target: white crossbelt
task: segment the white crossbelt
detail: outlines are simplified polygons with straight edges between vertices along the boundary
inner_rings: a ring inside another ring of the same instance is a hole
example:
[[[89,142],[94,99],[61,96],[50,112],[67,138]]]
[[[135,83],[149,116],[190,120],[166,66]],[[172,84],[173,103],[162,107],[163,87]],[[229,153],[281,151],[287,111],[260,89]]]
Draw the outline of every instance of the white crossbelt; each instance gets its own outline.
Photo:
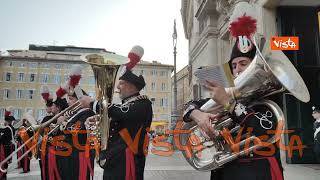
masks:
[[[320,127],[319,127],[315,130],[314,134],[314,138],[315,140],[317,135],[320,131]]]

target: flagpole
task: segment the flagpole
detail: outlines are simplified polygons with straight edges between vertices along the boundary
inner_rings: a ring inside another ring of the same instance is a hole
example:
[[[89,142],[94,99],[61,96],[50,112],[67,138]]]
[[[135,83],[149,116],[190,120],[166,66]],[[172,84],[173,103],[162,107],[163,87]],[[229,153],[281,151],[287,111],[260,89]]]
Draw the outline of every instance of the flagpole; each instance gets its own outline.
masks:
[[[177,85],[176,68],[176,58],[177,50],[176,52],[177,39],[176,22],[176,20],[174,20],[174,31],[172,35],[173,41],[173,46],[174,64],[174,75],[173,92],[173,106],[171,118],[172,119],[171,126],[173,128],[175,128],[177,119],[178,118],[177,111]]]

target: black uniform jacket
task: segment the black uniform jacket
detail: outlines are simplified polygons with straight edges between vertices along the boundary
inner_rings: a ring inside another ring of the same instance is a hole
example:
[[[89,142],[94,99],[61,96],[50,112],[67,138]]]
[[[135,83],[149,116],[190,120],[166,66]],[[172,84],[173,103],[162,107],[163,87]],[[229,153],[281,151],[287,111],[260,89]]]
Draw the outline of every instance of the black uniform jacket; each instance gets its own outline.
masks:
[[[211,172],[211,179],[218,180],[228,180],[245,179],[249,180],[253,179],[266,180],[271,179],[272,174],[275,173],[278,175],[276,179],[283,179],[282,170],[283,172],[280,160],[280,155],[278,147],[275,143],[274,145],[273,143],[274,151],[270,148],[266,147],[259,149],[259,153],[251,153],[246,156],[241,157],[237,160],[228,163],[221,168]],[[229,114],[236,124],[240,124],[243,129],[241,134],[245,136],[248,133],[257,137],[265,136],[269,138],[274,134],[268,133],[268,130],[276,130],[278,124],[275,116],[268,106],[264,105],[255,105],[249,108],[244,105],[240,103],[236,103],[234,111],[230,114]],[[195,106],[198,110],[208,99],[204,99],[197,101],[192,101],[187,104],[187,107],[191,105]],[[185,112],[183,117],[184,121],[189,121],[190,112]],[[270,152],[268,153],[260,153],[263,151]],[[237,134],[232,138],[235,139]],[[267,142],[264,139],[263,142]],[[271,171],[277,169],[273,172]]]
[[[146,98],[138,98],[133,101],[132,102],[132,98],[136,98],[140,94],[135,94],[127,98],[122,101],[122,104],[112,104],[109,108],[109,116],[112,118],[110,126],[110,133],[108,141],[108,146],[106,155],[107,157],[107,166],[104,167],[104,179],[123,179],[126,174],[126,163],[128,162],[126,159],[126,151],[128,151],[128,146],[130,140],[134,141],[136,139],[138,140],[138,144],[137,148],[133,148],[137,151],[134,154],[134,159],[136,179],[142,179],[145,163],[145,155],[144,155],[147,151],[147,147],[144,147],[145,138],[147,138],[147,130],[151,124],[153,114],[152,109],[152,104],[150,100]],[[129,135],[130,139],[128,139],[121,137],[120,133]],[[140,134],[138,133],[140,130]]]
[[[12,141],[12,129],[8,126],[4,126],[6,127],[0,128],[0,143],[4,145],[10,145]]]
[[[314,136],[313,134],[314,138],[314,150],[316,153],[318,158],[319,157],[320,159],[320,130],[319,132],[320,126],[320,122],[316,121],[315,121],[313,125],[314,125]]]

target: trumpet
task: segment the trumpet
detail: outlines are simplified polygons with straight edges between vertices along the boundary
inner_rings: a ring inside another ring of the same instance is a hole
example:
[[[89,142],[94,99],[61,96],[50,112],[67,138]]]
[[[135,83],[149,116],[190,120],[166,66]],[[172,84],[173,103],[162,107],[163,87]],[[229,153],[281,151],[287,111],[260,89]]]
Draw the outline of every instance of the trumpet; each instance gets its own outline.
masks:
[[[81,109],[81,106],[80,101],[78,101],[73,104],[59,113],[57,114],[49,120],[45,122],[40,125],[31,125],[25,130],[32,130],[34,133],[35,134],[35,132],[40,132],[45,128],[49,126],[52,122],[56,120],[61,116],[65,116],[68,118],[69,118]],[[34,135],[31,137],[26,141],[18,148],[2,161],[0,163],[0,171],[4,173],[6,173],[9,168],[9,165],[7,169],[3,169],[4,164],[8,162],[14,155],[32,141],[35,137],[36,136]],[[28,154],[33,149],[40,143],[38,141],[38,143],[34,145],[26,152],[19,158],[17,159],[17,163],[18,162]],[[51,135],[57,128],[61,126],[60,124],[58,125],[57,125],[46,135]]]

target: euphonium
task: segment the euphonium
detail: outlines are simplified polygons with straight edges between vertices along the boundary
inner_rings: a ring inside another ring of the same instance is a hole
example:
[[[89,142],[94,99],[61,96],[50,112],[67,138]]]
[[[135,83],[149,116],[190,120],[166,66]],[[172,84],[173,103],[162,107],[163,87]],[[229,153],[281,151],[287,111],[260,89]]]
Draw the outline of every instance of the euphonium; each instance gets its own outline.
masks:
[[[276,118],[278,122],[281,120],[285,120],[282,110],[277,104],[272,101],[263,99],[264,98],[276,93],[286,90],[298,99],[304,102],[308,102],[310,100],[310,96],[307,87],[297,71],[282,51],[269,51],[270,46],[268,42],[261,53],[259,49],[255,41],[254,41],[257,51],[255,57],[247,69],[238,76],[235,80],[235,87],[226,89],[227,92],[235,97],[237,101],[249,107],[256,105],[263,105],[268,107]],[[238,158],[238,157],[246,154],[260,147],[261,140],[255,136],[242,138],[238,144],[241,150],[237,152],[233,152],[231,147],[221,135],[224,130],[229,129],[231,134],[239,132],[240,126],[234,122],[229,116],[223,116],[223,118],[217,120],[213,125],[215,130],[216,130],[215,137],[208,140],[203,135],[195,122],[185,123],[181,129],[190,130],[191,134],[180,134],[180,140],[183,145],[190,143],[194,145],[202,144],[203,149],[191,150],[191,157],[189,152],[183,150],[183,154],[190,165],[196,169],[202,171],[208,171],[223,167],[223,165]],[[218,107],[218,105],[212,100],[210,100],[199,109],[206,112],[208,109]],[[266,141],[270,143],[274,143],[279,140],[279,137],[273,136]],[[249,148],[243,148],[247,142],[254,142],[252,141],[259,142],[254,145],[250,144]],[[197,136],[200,142],[192,142],[192,136]]]
[[[104,155],[106,152],[108,144],[109,133],[109,129],[111,120],[108,116],[108,106],[112,100],[116,78],[117,73],[121,65],[123,65],[128,62],[128,58],[123,56],[118,55],[109,53],[102,55],[94,54],[90,54],[85,56],[85,62],[91,65],[94,74],[96,86],[96,92],[97,100],[99,100],[99,108],[100,106],[99,112],[95,112],[98,114],[97,119],[97,123],[96,128],[91,129],[93,130],[92,134],[97,136],[100,143],[100,156],[98,162],[101,167],[104,167],[106,163],[106,159]]]

